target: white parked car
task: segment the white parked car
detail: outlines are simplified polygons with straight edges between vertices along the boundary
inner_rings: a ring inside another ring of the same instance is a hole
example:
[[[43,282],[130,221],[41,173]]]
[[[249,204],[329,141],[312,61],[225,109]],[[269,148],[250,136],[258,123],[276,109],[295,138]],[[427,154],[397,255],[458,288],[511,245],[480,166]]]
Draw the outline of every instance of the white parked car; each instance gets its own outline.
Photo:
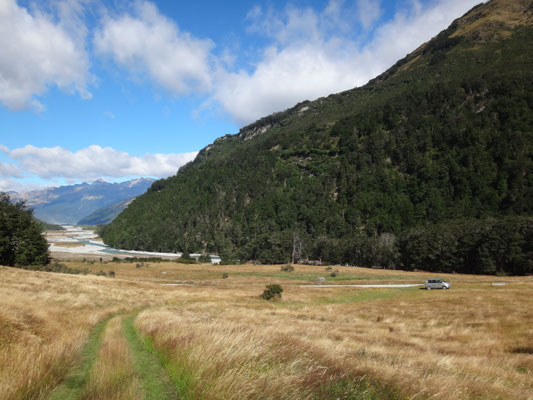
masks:
[[[425,281],[425,287],[427,290],[436,289],[448,289],[452,286],[451,285],[450,283],[442,279],[429,279]]]

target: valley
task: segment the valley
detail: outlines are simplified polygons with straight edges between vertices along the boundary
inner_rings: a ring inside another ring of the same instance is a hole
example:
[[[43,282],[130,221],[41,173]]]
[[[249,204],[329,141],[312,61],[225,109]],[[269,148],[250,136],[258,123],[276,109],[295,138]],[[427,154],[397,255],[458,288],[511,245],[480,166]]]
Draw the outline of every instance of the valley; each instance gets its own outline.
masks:
[[[53,258],[58,259],[81,258],[85,257],[98,256],[108,259],[115,257],[159,257],[171,259],[175,259],[181,257],[182,253],[154,252],[150,252],[138,251],[115,249],[104,244],[92,227],[67,225],[60,230],[47,231],[45,235],[50,245],[49,249]],[[214,264],[220,262],[220,258],[212,254],[211,259]],[[201,254],[192,254],[191,257],[199,257]]]
[[[245,9],[241,2],[186,2],[38,1],[2,0],[0,22],[11,42],[0,55],[0,96],[3,105],[0,154],[0,400],[533,400],[533,0],[491,0],[475,6],[474,0],[271,2]],[[79,94],[80,102],[63,98]]]

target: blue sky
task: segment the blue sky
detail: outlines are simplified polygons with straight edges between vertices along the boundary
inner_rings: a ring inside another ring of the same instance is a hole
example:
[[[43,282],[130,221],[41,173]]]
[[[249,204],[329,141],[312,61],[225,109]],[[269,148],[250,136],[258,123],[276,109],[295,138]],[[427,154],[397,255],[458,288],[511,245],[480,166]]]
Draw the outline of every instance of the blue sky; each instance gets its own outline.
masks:
[[[302,100],[309,100],[362,85],[442,30],[480,0],[355,0],[234,1],[228,2],[198,0],[194,2],[174,1],[66,0],[49,1],[0,0],[0,190],[24,191],[46,186],[74,183],[102,178],[111,181],[123,180],[139,176],[164,177],[172,175],[199,150],[223,135],[237,132],[239,128],[261,117],[287,108]]]

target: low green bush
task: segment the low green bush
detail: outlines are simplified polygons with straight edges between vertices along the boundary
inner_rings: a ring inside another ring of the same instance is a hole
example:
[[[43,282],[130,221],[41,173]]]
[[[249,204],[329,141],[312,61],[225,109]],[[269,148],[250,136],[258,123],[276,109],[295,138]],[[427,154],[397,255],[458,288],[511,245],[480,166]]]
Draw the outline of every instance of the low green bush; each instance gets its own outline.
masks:
[[[261,298],[262,298],[266,300],[277,300],[281,299],[281,293],[283,292],[283,288],[280,285],[276,284],[271,284],[266,286],[266,288],[261,296]]]
[[[20,268],[36,271],[53,272],[57,273],[76,274],[81,274],[85,275],[89,273],[89,269],[85,268],[83,269],[79,269],[71,268],[63,264],[57,262],[53,262],[46,265],[36,265],[24,266]]]

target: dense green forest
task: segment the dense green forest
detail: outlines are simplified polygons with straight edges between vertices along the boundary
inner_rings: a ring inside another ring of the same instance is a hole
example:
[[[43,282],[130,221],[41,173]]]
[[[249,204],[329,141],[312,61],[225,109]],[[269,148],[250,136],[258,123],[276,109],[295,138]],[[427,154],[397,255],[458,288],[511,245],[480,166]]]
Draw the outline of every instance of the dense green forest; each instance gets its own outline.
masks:
[[[11,203],[8,195],[0,192],[0,265],[10,266],[44,265],[49,263],[48,244],[46,240],[42,235],[42,226],[40,222],[34,218],[32,210],[27,208],[23,202]]]
[[[406,246],[403,237],[415,238],[421,227],[475,220],[492,227],[494,218],[503,218],[503,225],[515,223],[511,216],[533,216],[533,184],[531,151],[533,139],[533,34],[530,2],[498,0],[476,7],[440,34],[363,87],[297,105],[289,110],[269,116],[241,129],[238,134],[224,136],[202,150],[194,161],[181,168],[175,176],[155,182],[146,194],[138,198],[103,231],[106,244],[125,249],[160,251],[215,252],[226,259],[255,260],[265,263],[274,263],[315,261],[356,265],[367,264],[394,267],[448,270],[449,266],[428,265],[423,255],[407,254],[415,248]],[[507,263],[484,260],[483,272],[508,271]],[[469,269],[473,258],[456,257],[452,269],[458,272]],[[531,254],[521,246],[524,262],[532,273]],[[521,232],[531,237],[531,219]]]

